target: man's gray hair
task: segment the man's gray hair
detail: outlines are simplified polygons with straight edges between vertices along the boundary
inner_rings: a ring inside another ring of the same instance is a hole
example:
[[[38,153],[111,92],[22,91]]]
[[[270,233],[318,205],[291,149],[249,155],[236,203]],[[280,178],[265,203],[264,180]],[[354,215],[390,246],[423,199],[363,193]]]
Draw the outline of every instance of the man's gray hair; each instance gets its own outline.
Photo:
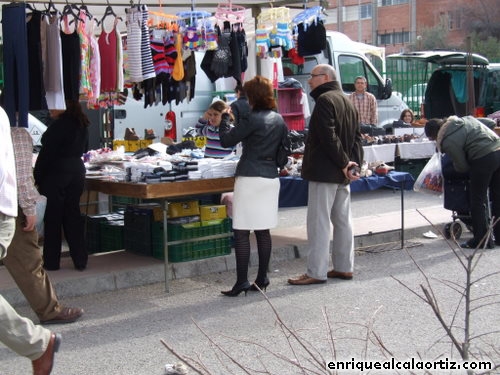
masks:
[[[317,67],[319,71],[323,74],[326,74],[331,80],[336,81],[337,79],[336,72],[334,68],[331,65],[327,64],[319,64]]]

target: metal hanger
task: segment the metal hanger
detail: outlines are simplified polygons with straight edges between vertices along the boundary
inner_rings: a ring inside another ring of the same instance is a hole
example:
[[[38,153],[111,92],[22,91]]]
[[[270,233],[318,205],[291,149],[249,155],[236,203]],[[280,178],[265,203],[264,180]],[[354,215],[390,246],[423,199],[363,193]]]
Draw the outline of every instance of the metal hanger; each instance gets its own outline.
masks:
[[[105,18],[109,16],[113,16],[116,19],[122,20],[122,18],[118,16],[117,16],[109,2],[108,0],[107,3],[108,4],[106,8],[103,16],[99,22],[98,20],[98,25],[101,25]]]

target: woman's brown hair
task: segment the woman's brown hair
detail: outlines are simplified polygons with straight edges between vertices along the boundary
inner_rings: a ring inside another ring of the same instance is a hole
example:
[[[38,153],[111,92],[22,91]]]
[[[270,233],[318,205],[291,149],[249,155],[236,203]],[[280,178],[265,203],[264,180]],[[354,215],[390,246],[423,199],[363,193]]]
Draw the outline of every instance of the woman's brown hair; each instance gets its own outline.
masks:
[[[400,120],[404,121],[404,118],[407,113],[410,113],[411,114],[412,122],[413,122],[415,118],[414,115],[413,111],[412,110],[407,108],[402,111],[400,116]]]
[[[270,80],[262,76],[257,75],[252,79],[244,83],[244,89],[246,93],[247,98],[252,109],[259,110],[268,109],[272,109],[276,108],[276,102],[274,97],[274,93],[272,84]]]
[[[72,100],[66,100],[66,109],[60,116],[60,118],[67,118],[72,120],[76,119],[80,127],[87,127],[91,124],[86,114],[84,113],[80,102]]]

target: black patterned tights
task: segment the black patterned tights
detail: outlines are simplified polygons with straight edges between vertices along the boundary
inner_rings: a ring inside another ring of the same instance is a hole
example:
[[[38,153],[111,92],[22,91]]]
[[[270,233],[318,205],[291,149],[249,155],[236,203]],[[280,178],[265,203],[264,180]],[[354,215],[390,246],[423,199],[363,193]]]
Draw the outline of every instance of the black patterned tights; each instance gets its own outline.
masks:
[[[250,242],[249,238],[250,230],[236,230],[235,228],[234,232],[237,275],[237,285],[248,280],[248,270],[250,254]],[[254,232],[256,237],[258,250],[259,262],[258,272],[256,280],[258,281],[262,281],[266,278],[269,264],[272,246],[271,236],[269,230],[255,230]]]

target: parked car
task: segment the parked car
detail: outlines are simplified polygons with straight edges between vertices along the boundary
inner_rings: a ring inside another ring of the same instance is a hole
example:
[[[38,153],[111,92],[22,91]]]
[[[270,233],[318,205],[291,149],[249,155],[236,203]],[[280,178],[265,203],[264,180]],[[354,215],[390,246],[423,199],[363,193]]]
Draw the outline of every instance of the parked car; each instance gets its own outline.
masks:
[[[419,83],[411,86],[403,96],[403,100],[414,113],[420,113],[421,106],[424,102],[425,94],[427,83]]]
[[[428,68],[432,66],[435,69],[429,72],[430,76],[425,90],[422,116],[427,118],[442,117],[453,115],[464,116],[470,112],[478,117],[484,117],[500,108],[500,64],[490,64],[487,58],[478,54],[471,53],[469,60],[467,52],[459,51],[418,51],[409,53],[404,53],[388,56],[389,59],[393,59],[421,61],[421,66]],[[468,85],[469,81],[473,82],[473,98],[469,95]],[[468,103],[474,105],[471,112],[467,107]],[[472,75],[468,76],[468,61]]]

